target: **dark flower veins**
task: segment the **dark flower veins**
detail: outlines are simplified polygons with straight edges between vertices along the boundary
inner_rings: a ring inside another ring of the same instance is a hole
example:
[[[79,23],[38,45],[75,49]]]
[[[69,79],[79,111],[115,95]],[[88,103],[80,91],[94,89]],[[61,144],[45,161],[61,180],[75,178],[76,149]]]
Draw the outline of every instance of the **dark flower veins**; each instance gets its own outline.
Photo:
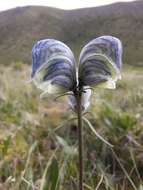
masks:
[[[77,66],[73,54],[69,47],[63,43],[57,40],[51,39],[47,39],[39,41],[33,46],[32,53],[32,70],[31,77],[36,86],[42,90],[44,94],[59,94],[68,92],[72,92],[74,94],[76,88],[79,86],[84,89],[83,100],[85,101],[84,105],[89,105],[89,94],[91,94],[89,91],[89,87],[96,88],[105,88],[114,89],[116,86],[116,81],[121,78],[120,71],[122,63],[122,46],[121,42],[118,38],[111,36],[101,36],[91,41],[86,45],[82,49],[79,58],[79,62]],[[86,102],[86,92],[88,95],[88,102]],[[74,102],[74,97],[69,99]]]
[[[72,91],[76,82],[76,71],[75,60],[72,52],[69,48],[68,46],[61,42],[53,39],[45,39],[47,40],[42,40],[37,42],[33,47],[32,52],[32,71],[31,75],[32,79],[37,87],[39,88],[45,93],[53,94],[58,93],[63,93],[68,91]]]

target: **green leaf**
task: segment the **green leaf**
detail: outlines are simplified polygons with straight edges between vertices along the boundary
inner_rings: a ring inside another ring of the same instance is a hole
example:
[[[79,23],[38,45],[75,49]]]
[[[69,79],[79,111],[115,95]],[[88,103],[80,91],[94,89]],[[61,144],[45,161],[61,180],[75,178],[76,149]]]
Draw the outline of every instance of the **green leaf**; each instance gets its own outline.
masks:
[[[8,138],[4,140],[4,146],[2,152],[3,150],[3,155],[6,155],[9,147],[11,143],[11,136],[8,136]]]
[[[139,188],[139,190],[143,190],[143,185],[140,185]]]
[[[57,160],[54,158],[50,159],[50,162],[48,162],[46,168],[42,179],[42,183],[40,189],[41,190],[58,190],[59,188],[58,184],[59,178],[59,169]]]
[[[97,131],[96,131],[92,125],[89,120],[84,117],[83,116],[83,120],[87,123],[89,127],[96,136],[102,141],[106,144],[111,147],[113,147],[113,145],[111,144],[102,137],[101,137]]]
[[[58,142],[62,147],[66,155],[73,156],[77,155],[77,148],[74,146],[69,146],[67,142],[62,138],[60,136],[56,136]]]

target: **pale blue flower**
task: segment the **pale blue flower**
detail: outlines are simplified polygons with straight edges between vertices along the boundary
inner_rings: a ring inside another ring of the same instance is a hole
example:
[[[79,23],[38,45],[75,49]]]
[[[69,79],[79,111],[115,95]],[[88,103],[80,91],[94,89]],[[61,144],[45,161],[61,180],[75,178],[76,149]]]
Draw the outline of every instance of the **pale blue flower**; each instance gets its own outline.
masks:
[[[67,91],[72,91],[73,87],[74,89],[76,85],[76,73],[75,60],[72,51],[63,43],[59,41],[52,39],[45,39],[47,40],[42,40],[37,42],[34,46],[32,50],[32,71],[31,75],[32,79],[36,86],[42,90],[44,94],[47,93],[51,94],[69,92]]]
[[[95,39],[90,42],[85,46],[83,48],[80,54],[79,63],[79,82],[84,86],[90,86],[94,87],[107,88],[114,89],[116,86],[116,80],[121,79],[120,70],[122,63],[122,59],[121,61],[122,55],[122,45],[119,39],[116,38],[111,36],[102,36],[100,37]]]
[[[73,94],[69,96],[69,104],[71,105],[72,109],[76,110],[76,101],[75,97],[76,93],[76,89],[80,87],[83,91],[82,96],[82,106],[83,110],[86,110],[90,104],[91,88],[105,88],[114,89],[116,86],[116,81],[121,78],[120,70],[122,63],[122,46],[121,42],[118,38],[110,36],[101,36],[91,41],[86,45],[85,45],[81,51],[79,59],[78,67],[77,68],[74,56],[70,48],[63,43],[59,41],[52,39],[47,39],[39,41],[35,44],[32,50],[32,70],[31,77],[36,86],[42,90],[44,95],[51,94],[60,94],[70,92]]]

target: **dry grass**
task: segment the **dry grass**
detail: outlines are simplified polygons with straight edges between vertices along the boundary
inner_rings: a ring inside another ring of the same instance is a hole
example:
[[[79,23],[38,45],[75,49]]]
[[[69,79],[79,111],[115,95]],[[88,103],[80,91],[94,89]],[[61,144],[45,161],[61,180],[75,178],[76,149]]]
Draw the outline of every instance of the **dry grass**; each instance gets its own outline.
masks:
[[[0,188],[4,190],[33,190],[32,188],[38,189],[46,164],[56,150],[55,158],[58,162],[59,171],[61,179],[61,190],[71,190],[76,188],[76,180],[77,170],[76,155],[73,146],[77,142],[76,130],[77,130],[75,121],[66,121],[73,116],[68,109],[65,98],[55,102],[50,98],[43,100],[38,99],[40,92],[32,85],[27,83],[30,72],[30,67],[21,63],[16,63],[12,66],[1,66],[0,75]],[[107,146],[93,135],[87,126],[85,129],[85,179],[86,179],[85,190],[97,188],[97,184],[101,182],[100,189],[103,190],[111,189],[116,190],[131,190],[133,189],[140,190],[143,176],[143,136],[143,87],[142,83],[143,79],[143,69],[128,67],[123,69],[123,79],[119,82],[115,91],[108,91],[96,90],[92,102],[92,106],[90,110],[93,113],[86,116],[91,122],[96,131],[114,145],[114,152]],[[63,141],[58,142],[56,135],[61,136]],[[56,132],[54,131],[59,125],[59,129]]]

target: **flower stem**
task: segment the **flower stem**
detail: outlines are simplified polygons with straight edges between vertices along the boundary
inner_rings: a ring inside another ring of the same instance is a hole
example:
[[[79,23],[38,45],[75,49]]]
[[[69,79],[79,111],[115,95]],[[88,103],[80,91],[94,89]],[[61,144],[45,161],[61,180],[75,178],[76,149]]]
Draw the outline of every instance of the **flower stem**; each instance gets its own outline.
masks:
[[[81,98],[81,94],[80,90],[78,90],[77,99],[77,108],[78,124],[78,143],[79,149],[78,147],[79,153],[79,190],[83,190],[83,171],[84,173],[83,164],[83,133],[82,118],[82,109]]]

